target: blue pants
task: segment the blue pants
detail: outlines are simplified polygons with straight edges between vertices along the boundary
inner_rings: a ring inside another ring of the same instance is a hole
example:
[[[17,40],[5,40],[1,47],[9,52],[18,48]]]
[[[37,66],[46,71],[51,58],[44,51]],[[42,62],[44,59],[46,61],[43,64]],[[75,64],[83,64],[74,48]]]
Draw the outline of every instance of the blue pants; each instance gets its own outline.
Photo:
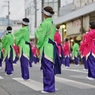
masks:
[[[43,90],[49,92],[55,92],[55,80],[54,67],[53,63],[44,57],[44,56],[43,54],[41,62],[43,73],[43,88],[44,86]]]
[[[22,53],[20,60],[21,66],[21,68],[22,78],[26,80],[29,79],[29,61],[25,56],[24,57]]]

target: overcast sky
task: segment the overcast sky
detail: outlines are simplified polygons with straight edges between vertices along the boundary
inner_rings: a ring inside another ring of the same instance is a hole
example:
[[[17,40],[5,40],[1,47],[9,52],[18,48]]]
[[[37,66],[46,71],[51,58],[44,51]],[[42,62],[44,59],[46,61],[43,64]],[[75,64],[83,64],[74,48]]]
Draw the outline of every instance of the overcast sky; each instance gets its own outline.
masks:
[[[19,20],[23,18],[25,13],[24,10],[24,0],[10,0],[10,11],[11,15],[10,13],[10,18],[14,20],[18,20],[19,18]],[[8,5],[8,3],[4,1],[8,1],[6,0],[0,0],[0,17],[6,17],[6,16],[8,13],[8,7],[6,6],[5,8],[4,5]],[[66,4],[71,2],[74,0],[61,0],[62,4],[61,2],[61,6],[66,5]]]
[[[20,19],[24,17],[24,0],[10,0],[10,18],[15,20]],[[8,3],[4,1],[8,1],[6,0],[0,0],[0,17],[6,17],[6,16],[8,13],[8,7],[6,6],[3,5],[8,5]]]

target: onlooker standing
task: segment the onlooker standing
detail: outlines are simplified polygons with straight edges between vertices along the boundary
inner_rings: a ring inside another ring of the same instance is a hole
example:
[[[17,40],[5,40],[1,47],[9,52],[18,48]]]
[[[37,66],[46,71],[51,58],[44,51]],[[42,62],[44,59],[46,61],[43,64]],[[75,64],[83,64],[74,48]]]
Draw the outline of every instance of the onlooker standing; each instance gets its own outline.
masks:
[[[72,53],[74,57],[75,65],[78,66],[79,66],[79,62],[78,58],[79,52],[79,46],[77,42],[77,40],[75,40],[74,43],[73,48],[73,52]]]
[[[63,48],[65,59],[65,64],[64,64],[66,68],[70,66],[70,45],[68,41],[68,37],[67,39],[66,37],[65,42],[63,46]]]

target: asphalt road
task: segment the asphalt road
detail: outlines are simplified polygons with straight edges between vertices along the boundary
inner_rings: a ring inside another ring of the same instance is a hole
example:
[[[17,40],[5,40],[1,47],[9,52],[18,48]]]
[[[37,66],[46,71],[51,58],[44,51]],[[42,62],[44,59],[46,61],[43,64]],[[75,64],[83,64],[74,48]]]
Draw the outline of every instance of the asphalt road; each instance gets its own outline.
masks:
[[[4,72],[4,66],[5,68],[4,63],[2,69],[0,69],[0,95],[43,95],[41,92],[42,88],[43,88],[42,81],[42,71],[40,71],[40,63],[38,64],[33,64],[33,67],[28,69],[30,69],[30,80],[28,81],[23,81],[21,78],[21,74],[19,61],[17,65],[14,65],[14,72],[12,76],[6,76]],[[50,93],[44,95],[94,95],[95,95],[95,80],[89,80],[86,78],[87,74],[87,71],[83,70],[83,65],[77,66],[76,66],[73,64],[71,64],[70,68],[64,68],[66,67],[62,66],[62,74],[60,75],[58,75],[54,78],[56,78],[56,92],[54,93]]]

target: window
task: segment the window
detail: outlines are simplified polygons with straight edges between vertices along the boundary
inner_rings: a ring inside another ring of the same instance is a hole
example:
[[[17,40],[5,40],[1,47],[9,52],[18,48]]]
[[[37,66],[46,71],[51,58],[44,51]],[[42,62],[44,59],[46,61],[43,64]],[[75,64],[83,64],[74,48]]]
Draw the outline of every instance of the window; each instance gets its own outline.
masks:
[[[58,3],[54,3],[54,11],[58,11]]]

